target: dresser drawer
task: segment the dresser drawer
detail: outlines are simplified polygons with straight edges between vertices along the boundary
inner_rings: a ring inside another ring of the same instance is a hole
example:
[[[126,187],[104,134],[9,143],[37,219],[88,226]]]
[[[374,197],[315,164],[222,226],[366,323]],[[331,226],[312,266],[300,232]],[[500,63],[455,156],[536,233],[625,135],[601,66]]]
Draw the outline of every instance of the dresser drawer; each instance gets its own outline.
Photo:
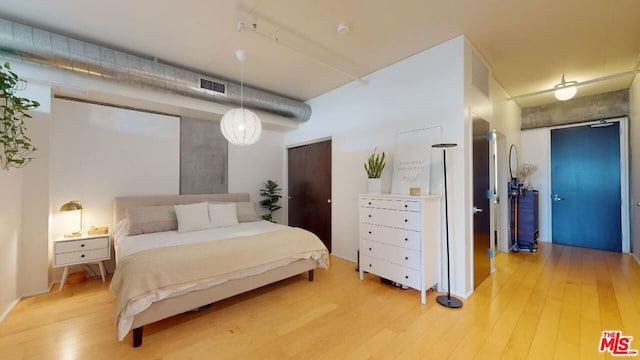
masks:
[[[363,240],[361,252],[365,255],[393,263],[411,268],[416,270],[420,270],[420,252],[416,250],[400,247],[390,245],[367,240]]]
[[[107,249],[109,246],[109,237],[96,237],[98,238],[83,239],[63,241],[56,241],[54,247],[54,254],[58,254],[79,251],[83,251],[95,249]]]
[[[362,197],[360,200],[360,207],[376,208],[385,209],[397,210],[414,211],[420,211],[420,202],[418,201],[409,200],[387,199],[369,198]]]
[[[395,264],[384,261],[365,255],[361,255],[360,260],[360,266],[362,270],[402,284],[411,287],[420,291],[420,275],[419,271],[408,268]]]
[[[55,254],[54,259],[54,267],[62,266],[95,261],[105,260],[109,259],[110,255],[108,246],[104,248],[63,253]]]
[[[401,247],[405,247],[410,249],[419,250],[421,249],[421,232],[412,230],[407,230],[374,225],[370,224],[361,224],[360,227],[361,234],[360,235],[362,239],[366,239]]]
[[[372,224],[419,231],[421,228],[421,218],[420,213],[416,212],[402,211],[389,210],[370,208],[360,208],[360,222]]]

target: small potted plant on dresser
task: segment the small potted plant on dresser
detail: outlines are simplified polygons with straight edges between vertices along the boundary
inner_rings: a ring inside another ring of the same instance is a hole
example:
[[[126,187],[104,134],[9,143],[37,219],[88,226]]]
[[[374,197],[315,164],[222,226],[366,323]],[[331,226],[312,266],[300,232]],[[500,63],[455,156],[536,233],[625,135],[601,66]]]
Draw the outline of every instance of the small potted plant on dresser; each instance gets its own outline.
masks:
[[[377,147],[369,157],[367,161],[364,165],[365,170],[368,176],[368,193],[381,193],[381,175],[384,168],[386,164],[385,159],[385,153],[377,154]]]

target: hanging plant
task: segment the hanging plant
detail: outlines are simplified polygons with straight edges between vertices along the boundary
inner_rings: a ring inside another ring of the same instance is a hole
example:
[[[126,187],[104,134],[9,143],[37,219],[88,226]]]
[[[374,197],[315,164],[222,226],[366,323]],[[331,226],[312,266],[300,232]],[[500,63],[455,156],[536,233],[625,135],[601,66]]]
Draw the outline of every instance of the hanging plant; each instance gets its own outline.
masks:
[[[16,92],[24,89],[26,85],[25,81],[19,78],[17,74],[12,71],[8,62],[0,66],[0,164],[4,170],[23,167],[34,158],[29,156],[37,149],[31,144],[31,139],[25,135],[25,119],[32,117],[26,112],[40,106],[39,102],[23,98],[15,95]]]

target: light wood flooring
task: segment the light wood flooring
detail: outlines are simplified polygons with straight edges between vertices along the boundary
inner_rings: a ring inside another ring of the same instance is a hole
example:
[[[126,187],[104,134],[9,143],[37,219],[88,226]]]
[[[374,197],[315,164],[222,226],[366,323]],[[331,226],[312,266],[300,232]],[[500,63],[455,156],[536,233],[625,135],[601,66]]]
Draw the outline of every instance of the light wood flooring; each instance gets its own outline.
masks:
[[[207,310],[185,314],[145,327],[143,347],[131,348],[131,334],[122,342],[117,341],[113,318],[114,297],[100,280],[92,279],[81,285],[69,285],[60,293],[56,288],[49,294],[23,299],[0,325],[0,359],[73,359],[317,359],[369,358],[382,359],[586,359],[612,357],[597,351],[602,330],[619,330],[634,337],[630,347],[640,350],[640,268],[632,256],[558,245],[542,244],[538,253],[501,254],[496,258],[497,272],[486,279],[460,309],[448,309],[438,305],[433,292],[428,293],[428,305],[420,305],[418,291],[398,289],[381,283],[375,276],[367,275],[365,281],[359,281],[353,263],[333,257],[330,271],[316,270],[315,282],[308,282],[303,275],[217,303]]]

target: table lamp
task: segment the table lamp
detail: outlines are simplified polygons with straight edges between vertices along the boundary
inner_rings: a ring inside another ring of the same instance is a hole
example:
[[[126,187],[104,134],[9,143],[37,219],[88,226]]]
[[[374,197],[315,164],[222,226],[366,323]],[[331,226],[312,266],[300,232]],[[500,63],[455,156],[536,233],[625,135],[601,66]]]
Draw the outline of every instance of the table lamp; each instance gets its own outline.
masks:
[[[77,237],[81,235],[82,233],[82,209],[83,209],[82,205],[80,201],[71,201],[64,204],[60,207],[60,211],[62,212],[79,210],[80,212],[80,223],[79,230],[75,232],[69,233],[64,235],[64,237]]]

